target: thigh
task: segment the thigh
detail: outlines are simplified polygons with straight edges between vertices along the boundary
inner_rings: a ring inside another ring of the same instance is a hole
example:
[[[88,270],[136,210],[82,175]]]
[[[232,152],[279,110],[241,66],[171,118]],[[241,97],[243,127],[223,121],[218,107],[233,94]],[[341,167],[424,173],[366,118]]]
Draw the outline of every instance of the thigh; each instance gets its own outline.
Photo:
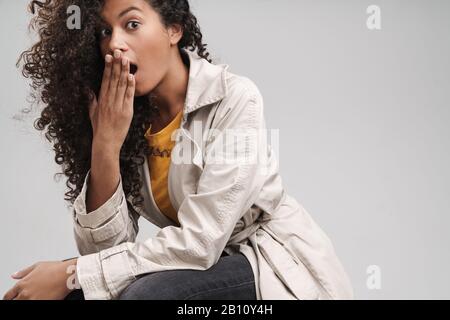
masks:
[[[171,270],[164,271],[146,274],[141,276],[125,289],[121,294],[120,299],[125,300],[135,299],[152,300],[204,300],[223,299],[252,300],[256,300],[256,294],[254,276],[250,263],[243,254],[239,253],[231,256],[228,255],[222,256],[216,264],[207,270],[193,270],[189,269]]]

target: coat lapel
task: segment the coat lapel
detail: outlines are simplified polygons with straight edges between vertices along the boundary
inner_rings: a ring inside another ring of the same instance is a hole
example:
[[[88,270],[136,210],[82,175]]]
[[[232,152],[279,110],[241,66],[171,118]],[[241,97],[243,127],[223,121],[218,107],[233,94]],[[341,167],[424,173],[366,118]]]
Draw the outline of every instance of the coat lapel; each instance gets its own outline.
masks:
[[[200,57],[194,52],[182,48],[180,53],[189,59],[189,76],[188,85],[184,109],[184,114],[186,115],[202,107],[222,100],[228,94],[228,88],[226,80],[226,71],[230,66],[226,64],[215,65]]]
[[[193,138],[192,127],[188,125],[191,120],[190,114],[201,108],[221,101],[228,94],[228,86],[226,80],[226,70],[230,67],[226,64],[215,65],[200,57],[194,52],[185,49],[181,49],[181,53],[184,59],[188,59],[189,63],[189,74],[187,92],[183,112],[183,117],[180,128],[179,133],[185,136],[194,146],[194,155],[201,154],[201,141],[197,141]],[[145,217],[153,223],[162,228],[166,226],[174,225],[174,223],[163,214],[158,208],[154,200],[152,193],[151,182],[147,159],[141,168],[141,176],[144,180],[144,184],[141,191],[144,196],[145,202],[144,207],[146,212],[141,212],[141,215]],[[176,210],[178,210],[186,190],[190,192],[196,183],[192,183],[192,186],[188,186],[180,185],[178,178],[180,173],[178,170],[182,170],[184,166],[175,164],[171,161],[168,174],[168,190],[170,200]],[[200,168],[202,159],[198,157],[194,157],[193,164]],[[181,140],[177,139],[175,147]],[[199,119],[201,122],[205,119]],[[187,147],[191,144],[185,144]]]

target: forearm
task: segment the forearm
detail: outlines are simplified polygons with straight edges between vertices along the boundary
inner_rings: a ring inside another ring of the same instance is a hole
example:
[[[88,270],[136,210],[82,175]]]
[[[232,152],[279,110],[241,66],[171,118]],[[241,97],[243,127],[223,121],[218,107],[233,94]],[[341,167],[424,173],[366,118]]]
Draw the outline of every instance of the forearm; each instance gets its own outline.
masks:
[[[123,190],[121,176],[118,165],[114,166],[116,173],[112,173],[113,169],[107,169],[112,167],[109,163],[108,153],[102,153],[106,160],[102,161],[102,157],[96,157],[97,153],[93,152],[93,166],[88,172],[85,178],[81,192],[74,201],[74,210],[73,214],[74,230],[74,234],[78,250],[81,255],[97,252],[103,249],[111,247],[125,241],[133,241],[138,231],[138,226],[137,221],[140,215],[133,210],[128,209],[129,203]],[[97,196],[96,190],[96,186],[101,189],[106,189],[112,187],[103,187],[101,180],[97,183],[91,179],[92,172],[97,169],[97,164],[100,164],[96,177],[112,178],[111,180],[118,179],[118,182],[113,184],[111,191],[108,190],[96,200],[93,195],[88,196],[88,192]],[[92,204],[91,200],[98,201],[97,205]],[[89,181],[92,181],[89,187]]]
[[[97,147],[94,143],[91,159],[91,170],[88,183],[86,205],[87,212],[91,212],[97,209],[107,201],[114,193],[119,183],[120,177],[120,171],[119,152],[113,151],[106,148]]]

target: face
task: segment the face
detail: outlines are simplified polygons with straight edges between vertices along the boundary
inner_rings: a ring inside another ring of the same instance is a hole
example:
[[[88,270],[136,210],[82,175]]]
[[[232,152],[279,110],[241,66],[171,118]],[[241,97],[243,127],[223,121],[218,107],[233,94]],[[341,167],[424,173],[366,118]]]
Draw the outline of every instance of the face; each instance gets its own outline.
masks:
[[[146,0],[105,0],[101,13],[101,17],[103,21],[99,36],[100,40],[100,46],[103,57],[107,54],[113,54],[115,49],[121,50],[124,56],[130,60],[130,64],[137,66],[130,71],[135,74],[136,83],[135,96],[141,96],[150,93],[163,79],[170,67],[178,41],[181,39],[182,33],[177,25],[165,27],[158,13],[150,5]]]

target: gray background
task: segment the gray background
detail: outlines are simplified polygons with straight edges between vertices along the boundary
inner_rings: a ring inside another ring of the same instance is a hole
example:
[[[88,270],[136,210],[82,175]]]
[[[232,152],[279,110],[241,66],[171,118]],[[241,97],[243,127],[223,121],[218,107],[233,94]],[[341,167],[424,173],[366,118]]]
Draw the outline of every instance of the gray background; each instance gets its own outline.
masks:
[[[352,1],[196,0],[191,3],[216,62],[227,63],[233,72],[249,77],[258,85],[265,99],[265,113],[269,128],[280,129],[279,160],[281,173],[286,190],[302,204],[333,240],[336,250],[351,278],[357,299],[411,299],[450,298],[449,218],[450,156],[449,152],[450,88],[450,1]],[[0,284],[1,295],[14,284],[10,274],[37,261],[69,258],[77,255],[68,207],[63,199],[64,181],[55,182],[52,175],[59,170],[50,146],[32,126],[32,116],[21,122],[11,119],[26,103],[28,86],[14,65],[19,53],[27,47],[32,39],[26,28],[30,15],[25,10],[28,1],[0,0],[1,79],[0,122],[1,133],[0,200],[2,206]],[[381,7],[382,30],[368,31],[366,8],[373,3]],[[370,290],[367,286],[367,268],[376,264],[381,270],[381,290]],[[157,230],[142,218],[139,239],[152,236]]]

